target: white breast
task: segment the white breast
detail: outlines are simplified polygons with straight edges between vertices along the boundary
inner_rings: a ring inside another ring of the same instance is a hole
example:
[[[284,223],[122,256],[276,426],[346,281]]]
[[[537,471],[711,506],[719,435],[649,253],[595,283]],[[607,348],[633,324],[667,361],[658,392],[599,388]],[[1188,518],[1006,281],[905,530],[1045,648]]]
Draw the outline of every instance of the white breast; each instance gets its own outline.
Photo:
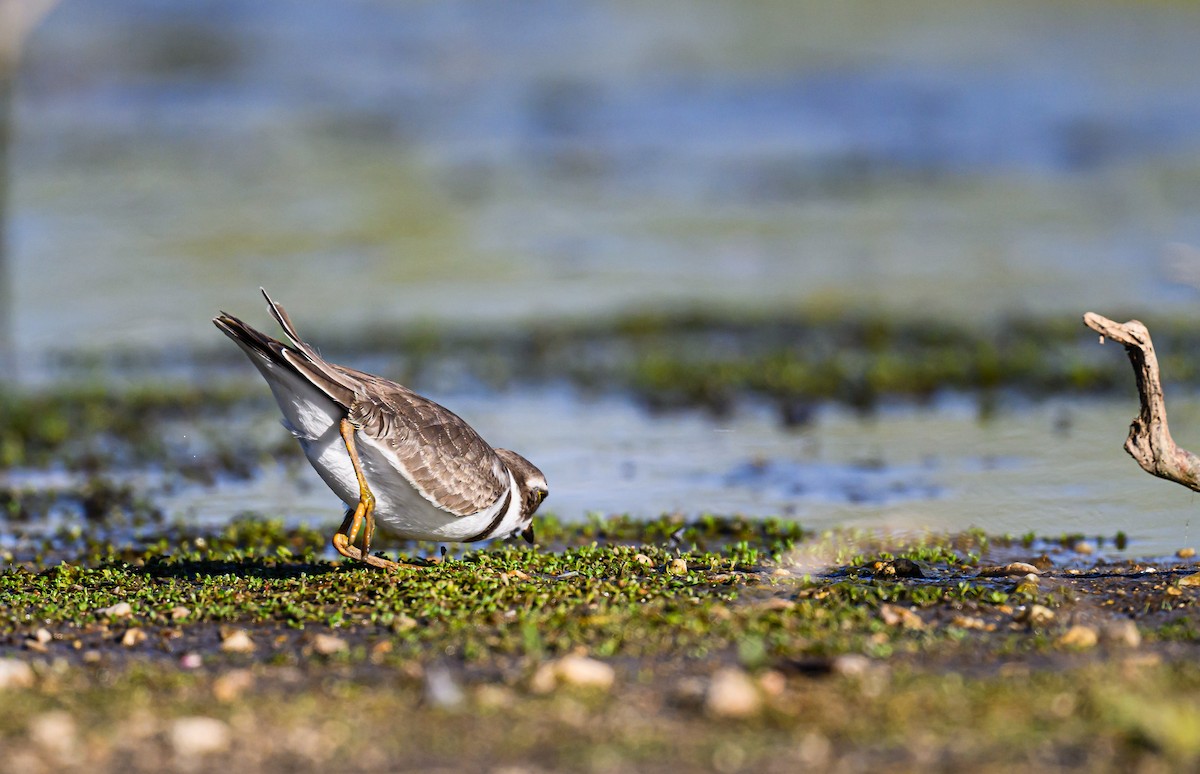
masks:
[[[340,422],[344,415],[343,409],[310,384],[292,372],[247,349],[269,385],[283,414],[285,424],[300,443],[309,462],[334,493],[349,507],[354,508],[359,500],[359,487],[351,460],[340,432]],[[356,446],[367,482],[376,500],[375,517],[382,527],[401,538],[436,541],[457,541],[477,535],[489,525],[506,501],[504,493],[488,507],[475,514],[459,517],[445,512],[414,488],[398,467],[398,462],[387,447],[356,432]],[[509,486],[514,494],[496,532],[499,536],[519,528],[521,507],[514,479],[509,472]]]
[[[356,434],[357,447],[367,481],[376,499],[376,518],[380,524],[393,533],[406,538],[439,541],[459,541],[477,535],[488,526],[507,502],[508,506],[496,534],[503,534],[504,527],[511,522],[512,526],[508,531],[515,530],[520,517],[520,502],[516,496],[507,499],[505,491],[491,504],[477,513],[465,516],[455,516],[444,511],[409,483],[388,447],[360,434]],[[511,474],[507,472],[509,491],[516,492],[516,484]],[[353,497],[357,503],[357,492]]]

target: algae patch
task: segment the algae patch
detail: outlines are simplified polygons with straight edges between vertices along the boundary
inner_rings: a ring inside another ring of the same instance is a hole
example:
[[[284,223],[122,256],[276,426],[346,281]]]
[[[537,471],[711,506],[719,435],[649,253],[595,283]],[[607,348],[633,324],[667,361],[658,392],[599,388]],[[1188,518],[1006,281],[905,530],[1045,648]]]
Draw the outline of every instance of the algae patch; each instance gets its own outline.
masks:
[[[508,765],[559,770],[594,769],[597,763],[648,770],[783,770],[795,765],[853,768],[880,764],[945,768],[1038,760],[1074,765],[1190,764],[1200,752],[1182,733],[1200,677],[1195,661],[1197,588],[1179,582],[1192,569],[1187,565],[1082,564],[1062,541],[965,534],[892,538],[847,532],[811,535],[792,522],[709,517],[692,520],[668,517],[645,523],[615,517],[573,526],[542,518],[539,549],[503,542],[443,558],[432,546],[399,545],[415,562],[392,574],[327,558],[323,531],[244,517],[213,533],[169,528],[153,539],[55,539],[0,573],[0,686],[8,709],[0,720],[0,742],[32,767],[86,760],[93,768],[147,770],[183,765],[252,765],[267,770],[317,769],[351,758],[362,768]]]

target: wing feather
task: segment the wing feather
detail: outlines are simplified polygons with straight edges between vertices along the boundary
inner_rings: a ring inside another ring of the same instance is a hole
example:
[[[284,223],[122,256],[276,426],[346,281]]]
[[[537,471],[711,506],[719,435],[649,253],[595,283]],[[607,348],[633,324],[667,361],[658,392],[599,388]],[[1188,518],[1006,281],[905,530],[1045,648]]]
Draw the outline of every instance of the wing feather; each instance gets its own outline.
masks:
[[[275,362],[285,364],[347,411],[347,416],[360,432],[388,451],[402,474],[431,502],[455,516],[470,516],[488,507],[505,495],[508,485],[508,471],[499,455],[462,419],[449,410],[395,382],[351,368],[329,363],[310,345],[301,339],[285,310],[262,290],[271,312],[291,343],[290,347],[225,314],[214,320],[226,333]]]
[[[348,417],[361,431],[392,453],[404,472],[421,493],[440,507],[457,516],[472,515],[495,503],[508,489],[508,477],[503,462],[493,449],[473,428],[451,411],[393,382],[364,374],[370,379],[368,389],[361,394],[349,411]]]

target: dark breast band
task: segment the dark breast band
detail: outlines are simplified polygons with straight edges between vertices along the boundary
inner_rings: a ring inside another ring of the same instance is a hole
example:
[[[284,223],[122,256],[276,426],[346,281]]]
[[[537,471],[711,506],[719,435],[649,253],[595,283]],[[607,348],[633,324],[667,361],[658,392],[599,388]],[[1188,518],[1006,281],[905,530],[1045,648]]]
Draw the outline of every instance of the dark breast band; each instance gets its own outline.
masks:
[[[513,486],[509,486],[502,505],[489,524],[480,532],[472,536],[463,539],[462,542],[476,542],[487,538],[499,525],[503,521],[511,502]]]

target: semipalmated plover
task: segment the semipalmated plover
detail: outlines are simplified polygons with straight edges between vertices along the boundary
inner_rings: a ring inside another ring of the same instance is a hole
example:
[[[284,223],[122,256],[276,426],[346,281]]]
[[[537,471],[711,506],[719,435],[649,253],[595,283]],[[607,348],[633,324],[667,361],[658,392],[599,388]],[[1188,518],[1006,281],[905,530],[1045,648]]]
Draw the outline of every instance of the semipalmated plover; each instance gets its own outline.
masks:
[[[399,537],[416,540],[470,542],[520,534],[533,543],[532,516],[548,493],[545,477],[534,465],[514,451],[492,448],[473,428],[453,412],[395,382],[326,361],[299,336],[283,308],[262,291],[272,313],[290,341],[290,346],[258,331],[224,312],[212,321],[243,349],[268,383],[284,416],[284,423],[299,442],[312,466],[349,509],[332,542],[338,553],[385,569],[397,564],[369,553],[376,520]],[[361,549],[355,545],[361,532]]]

